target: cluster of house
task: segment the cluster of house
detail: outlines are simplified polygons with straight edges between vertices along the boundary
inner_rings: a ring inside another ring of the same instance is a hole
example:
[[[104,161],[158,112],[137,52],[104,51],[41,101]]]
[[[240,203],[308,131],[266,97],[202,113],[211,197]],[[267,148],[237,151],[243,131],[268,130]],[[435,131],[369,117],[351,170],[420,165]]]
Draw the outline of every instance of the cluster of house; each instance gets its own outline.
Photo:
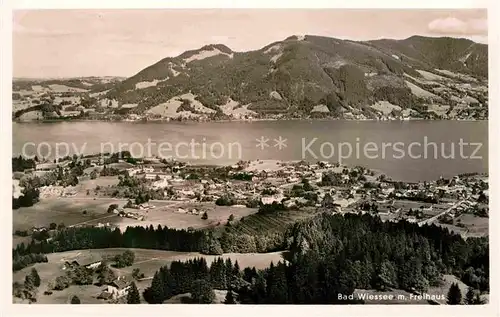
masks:
[[[145,216],[137,212],[125,211],[125,209],[121,207],[119,207],[111,211],[115,214],[119,215],[120,217],[124,217],[133,219],[137,220],[142,221],[145,219]],[[147,207],[149,208],[144,208],[143,205],[139,205],[137,209],[146,210],[151,208]]]
[[[78,261],[74,260],[70,262],[66,260],[62,268],[64,270],[69,270],[74,269],[78,267],[84,267],[88,269],[96,269],[102,264],[102,260],[94,261],[84,264],[80,264]]]
[[[137,220],[142,221],[145,219],[145,216],[135,212],[124,212],[119,214],[120,217],[124,217],[133,219]]]
[[[104,287],[106,288],[96,297],[99,299],[109,300],[112,299],[118,299],[127,295],[132,281],[128,278],[124,276],[120,276]],[[75,260],[71,261],[65,261],[62,268],[64,270],[72,270],[78,267],[84,267],[88,269],[94,270],[98,268],[102,264],[101,260],[89,262],[90,263],[80,264],[78,261]]]

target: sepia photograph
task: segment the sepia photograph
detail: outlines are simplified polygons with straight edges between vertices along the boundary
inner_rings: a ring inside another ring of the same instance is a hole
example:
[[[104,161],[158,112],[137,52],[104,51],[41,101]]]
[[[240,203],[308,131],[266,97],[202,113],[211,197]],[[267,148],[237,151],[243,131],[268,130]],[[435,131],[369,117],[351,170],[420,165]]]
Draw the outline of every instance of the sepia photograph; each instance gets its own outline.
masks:
[[[11,111],[4,114],[12,134],[11,168],[12,222],[12,305],[62,304],[121,304],[320,305],[490,305],[490,279],[488,133],[489,99],[488,9],[484,8],[436,9],[300,9],[272,8],[179,9],[18,9],[12,11],[12,58]]]

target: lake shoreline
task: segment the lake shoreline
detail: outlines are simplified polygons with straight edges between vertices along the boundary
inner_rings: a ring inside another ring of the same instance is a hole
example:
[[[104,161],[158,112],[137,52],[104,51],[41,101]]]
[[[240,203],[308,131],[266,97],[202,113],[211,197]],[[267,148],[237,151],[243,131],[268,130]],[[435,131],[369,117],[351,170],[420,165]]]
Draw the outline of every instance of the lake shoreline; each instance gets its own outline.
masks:
[[[35,123],[39,124],[46,123],[69,122],[105,122],[114,123],[118,122],[123,123],[196,123],[222,123],[239,122],[243,123],[262,122],[298,121],[311,121],[328,122],[332,121],[359,122],[407,122],[411,121],[428,122],[438,122],[442,121],[461,122],[488,122],[490,119],[435,119],[411,118],[402,120],[400,119],[389,119],[385,120],[379,119],[366,119],[362,120],[339,118],[285,118],[281,119],[269,118],[262,118],[260,119],[236,119],[214,120],[183,120],[167,119],[145,120],[126,120],[128,119],[112,120],[86,119],[50,119],[36,120],[38,119],[30,120],[13,120],[12,123]]]

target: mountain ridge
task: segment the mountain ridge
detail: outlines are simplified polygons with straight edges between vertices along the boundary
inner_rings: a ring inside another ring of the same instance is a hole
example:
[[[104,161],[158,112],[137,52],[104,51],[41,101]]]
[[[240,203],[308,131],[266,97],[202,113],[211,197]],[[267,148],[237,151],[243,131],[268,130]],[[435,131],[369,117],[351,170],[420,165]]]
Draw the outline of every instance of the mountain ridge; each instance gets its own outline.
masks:
[[[257,50],[237,52],[223,44],[209,44],[196,49],[186,51],[174,57],[166,57],[123,80],[88,88],[93,94],[87,104],[99,103],[101,108],[114,104],[112,112],[122,115],[136,115],[157,118],[167,117],[172,118],[187,115],[199,118],[223,119],[236,113],[240,116],[266,117],[270,116],[299,117],[318,116],[374,118],[381,115],[381,108],[391,108],[390,116],[407,116],[418,113],[425,118],[430,106],[447,106],[450,113],[456,105],[466,108],[472,105],[480,109],[483,117],[487,107],[488,46],[470,40],[445,37],[434,37],[412,36],[402,40],[385,39],[366,41],[356,41],[313,35],[292,35],[283,40],[270,43]]]
[[[413,37],[401,40],[354,41],[311,35],[291,36],[282,41],[274,42],[254,51],[235,52],[223,44],[210,44],[195,50],[189,50],[175,57],[167,57],[119,83],[107,93],[107,97],[128,104],[139,104],[135,111],[139,113],[167,101],[174,96],[191,92],[209,103],[209,107],[224,104],[228,98],[244,104],[250,104],[250,109],[259,112],[278,112],[291,111],[309,113],[315,104],[326,103],[330,111],[346,109],[385,100],[406,108],[410,103],[419,103],[404,83],[404,73],[416,78],[422,77],[414,68],[431,71],[440,67],[452,71],[457,71],[483,78],[487,77],[487,47],[465,39]],[[143,89],[136,89],[138,83],[159,81]],[[283,98],[279,99],[268,98],[272,92],[276,92]],[[465,62],[457,61],[465,56]]]

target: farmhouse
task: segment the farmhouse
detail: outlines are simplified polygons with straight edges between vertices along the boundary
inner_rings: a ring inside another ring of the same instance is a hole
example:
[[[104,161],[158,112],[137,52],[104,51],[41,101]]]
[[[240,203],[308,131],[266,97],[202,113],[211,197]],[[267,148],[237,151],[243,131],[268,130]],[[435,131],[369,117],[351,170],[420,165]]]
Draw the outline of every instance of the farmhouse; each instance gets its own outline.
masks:
[[[67,261],[66,260],[63,266],[63,270],[72,269],[73,269],[80,266],[80,264],[76,261],[75,260],[71,262]]]
[[[42,226],[43,227],[32,227],[31,230],[33,232],[41,232],[49,230],[47,228]]]
[[[86,267],[84,268],[91,269],[95,269],[101,265],[102,263],[102,261],[96,261],[83,265]]]
[[[282,199],[283,201],[284,196],[280,194],[280,195],[265,196],[261,197],[261,200],[262,204],[271,204],[274,202],[280,203],[281,201]]]
[[[127,171],[129,175],[129,176],[133,176],[139,173],[141,173],[142,170],[139,168],[128,168]]]
[[[107,288],[104,292],[111,294],[111,298],[115,299],[120,298],[127,295],[130,288],[130,282],[124,277],[119,277],[119,278],[115,280],[111,283],[112,284],[107,286]]]
[[[150,209],[154,209],[155,207],[154,205],[150,205],[147,201],[146,203],[143,203],[138,206],[139,208],[139,209],[143,210]]]
[[[160,172],[156,172],[152,171],[146,173],[145,178],[149,180],[154,180],[158,178],[161,180],[163,180],[172,179],[172,175],[170,174]]]
[[[36,164],[36,170],[39,171],[49,171],[55,169],[57,166],[57,164],[53,163],[38,163],[40,164]]]
[[[148,173],[152,173],[154,172],[154,168],[152,167],[143,167],[142,171],[143,169],[143,173],[144,172],[148,174]]]
[[[165,188],[169,186],[169,183],[167,179],[165,178],[154,182],[152,185],[152,188],[156,189]]]

